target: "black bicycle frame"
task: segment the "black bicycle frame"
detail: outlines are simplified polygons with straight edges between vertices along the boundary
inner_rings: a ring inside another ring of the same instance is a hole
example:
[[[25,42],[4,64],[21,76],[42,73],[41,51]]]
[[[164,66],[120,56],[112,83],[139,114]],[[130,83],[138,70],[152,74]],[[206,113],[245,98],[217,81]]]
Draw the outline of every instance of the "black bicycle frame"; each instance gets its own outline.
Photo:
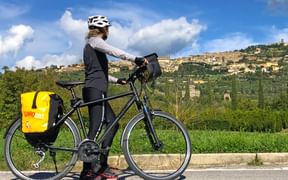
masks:
[[[86,137],[87,139],[87,133],[84,126],[83,121],[82,115],[80,109],[80,108],[88,106],[94,104],[108,101],[116,99],[127,96],[132,96],[128,101],[123,107],[119,114],[117,115],[115,120],[108,128],[97,142],[97,143],[101,144],[104,140],[107,135],[110,131],[120,120],[134,103],[135,102],[137,106],[138,110],[141,110],[143,104],[140,100],[136,89],[133,83],[132,82],[128,83],[130,84],[131,91],[117,95],[115,95],[104,98],[99,99],[84,103],[81,99],[77,100],[77,96],[73,96],[74,92],[73,89],[71,90],[73,98],[72,101],[78,100],[72,105],[72,109],[68,112],[57,122],[56,126],[60,125],[72,114],[76,111],[78,116],[78,118],[80,121],[81,128],[85,139]],[[97,136],[96,139],[98,138]]]

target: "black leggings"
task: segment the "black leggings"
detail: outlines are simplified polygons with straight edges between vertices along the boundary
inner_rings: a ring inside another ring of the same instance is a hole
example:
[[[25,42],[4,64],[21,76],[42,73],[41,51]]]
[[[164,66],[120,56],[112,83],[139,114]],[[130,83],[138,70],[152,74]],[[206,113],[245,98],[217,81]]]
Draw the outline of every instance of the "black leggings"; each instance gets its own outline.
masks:
[[[107,102],[102,102],[91,105],[88,106],[89,118],[89,127],[88,138],[92,140],[94,140],[97,132],[99,131],[99,128],[102,128],[104,124],[106,127],[106,129],[113,123],[115,119],[115,115],[109,103]],[[83,88],[83,98],[84,102],[88,102],[94,100],[106,97],[105,93],[95,88]],[[100,166],[96,162],[88,163],[84,163],[83,166],[83,170],[93,169],[95,171],[99,171],[99,169],[104,169],[108,166],[107,161],[108,159],[109,149],[106,154],[101,154],[100,157]],[[103,149],[106,148],[110,148],[111,145],[113,141],[113,139],[119,127],[119,124],[116,124],[104,140],[101,146]]]

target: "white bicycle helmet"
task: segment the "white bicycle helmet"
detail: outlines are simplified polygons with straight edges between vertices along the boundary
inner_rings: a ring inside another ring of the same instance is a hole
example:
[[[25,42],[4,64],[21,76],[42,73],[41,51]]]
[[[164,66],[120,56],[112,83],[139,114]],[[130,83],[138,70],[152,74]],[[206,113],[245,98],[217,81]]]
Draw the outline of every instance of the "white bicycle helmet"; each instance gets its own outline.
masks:
[[[111,25],[107,17],[100,15],[96,15],[94,16],[90,16],[88,19],[88,27],[89,29],[94,27],[98,27],[102,28],[107,26],[111,26]]]

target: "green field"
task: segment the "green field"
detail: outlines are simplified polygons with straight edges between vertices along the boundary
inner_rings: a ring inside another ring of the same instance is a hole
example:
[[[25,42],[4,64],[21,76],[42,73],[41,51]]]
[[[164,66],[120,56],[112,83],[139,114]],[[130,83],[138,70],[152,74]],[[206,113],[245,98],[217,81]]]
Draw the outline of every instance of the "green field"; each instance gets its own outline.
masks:
[[[267,152],[288,152],[288,134],[284,132],[276,133],[261,133],[257,132],[253,133],[247,132],[216,131],[198,131],[189,131],[190,136],[192,141],[193,153],[244,153]],[[111,155],[122,154],[122,151],[120,147],[119,140],[121,136],[120,131],[115,138],[113,146],[111,151]],[[0,152],[0,170],[7,170],[3,155],[3,147],[4,139],[1,137],[0,144],[2,148]],[[22,149],[20,144],[19,153],[19,158],[23,158],[28,157],[20,155]],[[168,132],[165,141],[169,141],[171,137]],[[3,138],[4,132],[3,128],[0,133]]]

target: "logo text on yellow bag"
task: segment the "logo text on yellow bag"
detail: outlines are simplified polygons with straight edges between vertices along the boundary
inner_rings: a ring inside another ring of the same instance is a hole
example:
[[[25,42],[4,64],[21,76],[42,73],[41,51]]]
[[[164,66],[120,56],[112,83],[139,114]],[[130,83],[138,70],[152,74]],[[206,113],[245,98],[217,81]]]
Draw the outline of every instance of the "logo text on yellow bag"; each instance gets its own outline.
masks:
[[[50,103],[50,95],[55,93],[46,91],[41,91],[39,92],[30,92],[21,94],[21,103],[22,123],[22,132],[27,133],[45,132],[48,128],[49,115]]]

